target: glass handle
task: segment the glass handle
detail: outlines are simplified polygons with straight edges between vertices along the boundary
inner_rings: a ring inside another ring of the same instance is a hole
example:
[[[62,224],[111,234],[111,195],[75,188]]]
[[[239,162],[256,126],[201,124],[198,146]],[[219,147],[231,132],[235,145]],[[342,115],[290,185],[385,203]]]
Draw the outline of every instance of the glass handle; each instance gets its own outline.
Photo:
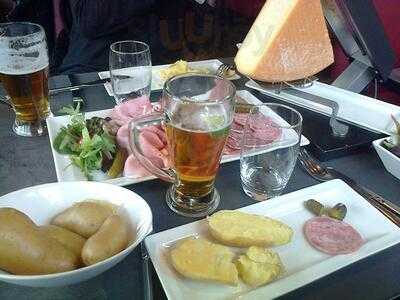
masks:
[[[172,183],[176,182],[176,177],[174,172],[170,169],[162,169],[154,165],[149,158],[144,155],[139,142],[139,137],[141,129],[145,128],[145,127],[161,125],[164,118],[161,113],[154,113],[152,114],[136,118],[129,123],[129,141],[130,147],[133,153],[138,160],[144,168],[154,175],[163,180]]]

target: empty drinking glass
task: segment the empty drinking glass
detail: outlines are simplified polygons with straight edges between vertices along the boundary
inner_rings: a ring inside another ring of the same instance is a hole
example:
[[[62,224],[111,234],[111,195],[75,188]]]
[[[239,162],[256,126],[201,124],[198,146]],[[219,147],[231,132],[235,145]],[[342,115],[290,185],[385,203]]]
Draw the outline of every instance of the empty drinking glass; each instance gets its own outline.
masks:
[[[151,70],[151,58],[149,46],[145,43],[137,41],[128,41],[114,42],[110,47],[109,61],[110,75],[113,91],[117,104],[142,96],[150,97],[151,85],[151,79],[152,75]]]
[[[285,187],[295,166],[299,150],[301,136],[302,122],[302,117],[299,112],[285,105],[269,103],[253,106],[249,114],[243,132],[240,163],[240,170],[242,186],[246,194],[258,201],[265,200],[279,195]]]

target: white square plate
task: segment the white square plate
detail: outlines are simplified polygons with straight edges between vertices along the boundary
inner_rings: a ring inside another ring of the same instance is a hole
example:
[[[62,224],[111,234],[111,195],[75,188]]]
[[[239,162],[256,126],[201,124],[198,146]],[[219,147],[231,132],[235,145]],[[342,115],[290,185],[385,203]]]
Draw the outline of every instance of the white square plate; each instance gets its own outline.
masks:
[[[69,181],[82,181],[87,180],[78,168],[72,165],[68,155],[62,155],[55,151],[53,147],[53,141],[62,126],[66,126],[70,121],[70,116],[59,116],[55,117],[50,117],[46,119],[49,136],[55,167],[58,182]],[[111,179],[107,177],[107,175],[99,171],[97,174],[96,179],[101,179],[101,181],[122,186],[128,185],[144,181],[155,179],[157,177],[151,176],[147,176],[139,178],[120,177]],[[249,103],[254,104],[259,104],[262,102],[245,89],[241,91],[237,91],[237,95],[241,97]],[[94,116],[103,117],[108,117],[111,113],[111,109],[103,110],[84,113],[86,118],[90,118]],[[240,154],[233,154],[231,155],[223,155],[221,162],[224,163],[240,159]],[[308,139],[302,135],[301,144],[302,146],[310,144],[309,143]]]
[[[338,180],[332,180],[266,201],[257,203],[238,210],[245,212],[268,216],[282,221],[291,227],[294,231],[293,239],[289,244],[273,248],[279,253],[286,270],[281,278],[265,286],[254,289],[250,289],[242,283],[236,287],[213,283],[196,281],[184,278],[175,271],[168,261],[168,255],[169,247],[179,240],[186,237],[196,235],[208,237],[206,220],[201,220],[165,231],[148,236],[145,240],[146,247],[168,298],[176,300],[183,299],[238,299],[268,299],[275,298],[318,279],[346,266],[400,242],[400,229],[380,213],[363,198],[342,181]],[[304,201],[313,198],[324,204],[333,206],[340,201],[347,206],[348,211],[345,221],[358,230],[366,243],[355,253],[344,255],[331,256],[314,249],[306,240],[303,235],[303,224],[313,216],[304,206]],[[221,201],[225,200],[222,192]],[[237,252],[241,250],[232,248]]]
[[[206,60],[200,61],[188,62],[189,67],[195,69],[204,69],[208,70],[212,73],[215,73],[219,67],[223,63],[215,58],[211,60]],[[160,70],[168,68],[171,64],[162,65],[152,66],[152,77],[151,90],[161,90],[164,84],[164,80],[160,76]],[[104,71],[97,74],[102,79],[110,77],[109,71]],[[109,95],[113,96],[112,88],[110,83],[105,83],[104,85]],[[228,79],[234,80],[241,79],[239,75],[236,74]]]

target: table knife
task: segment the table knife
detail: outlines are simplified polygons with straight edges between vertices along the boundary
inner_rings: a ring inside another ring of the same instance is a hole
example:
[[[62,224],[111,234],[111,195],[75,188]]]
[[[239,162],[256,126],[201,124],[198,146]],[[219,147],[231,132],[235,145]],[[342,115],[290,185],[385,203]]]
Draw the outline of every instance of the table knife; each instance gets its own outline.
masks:
[[[68,92],[94,86],[101,85],[106,84],[104,83],[110,82],[110,79],[108,78],[104,78],[106,79],[100,79],[86,83],[75,85],[70,86],[68,87],[64,87],[60,88],[50,89],[49,92],[51,95],[64,92]]]
[[[330,168],[329,172],[330,172],[335,176],[340,179],[344,181],[355,190],[362,196],[368,200],[370,202],[375,203],[389,211],[398,218],[400,218],[400,207],[394,203],[390,201],[385,199],[379,195],[372,191],[362,186],[357,183],[352,179],[346,175],[336,170]]]

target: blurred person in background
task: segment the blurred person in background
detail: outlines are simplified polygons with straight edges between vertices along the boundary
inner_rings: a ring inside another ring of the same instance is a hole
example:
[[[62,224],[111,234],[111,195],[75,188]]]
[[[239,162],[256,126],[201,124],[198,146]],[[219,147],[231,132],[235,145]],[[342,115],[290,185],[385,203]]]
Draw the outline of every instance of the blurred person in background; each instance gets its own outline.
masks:
[[[50,74],[67,74],[107,70],[109,47],[114,41],[129,40],[139,40],[149,44],[154,65],[172,63],[179,59],[192,60],[199,60],[234,56],[237,50],[236,44],[243,40],[260,8],[265,0],[116,0],[112,1],[106,0],[1,0],[10,12],[9,21],[28,21],[41,24],[46,31],[50,60]]]
[[[0,22],[4,22],[8,19],[7,18],[11,11],[13,11],[16,5],[16,3],[12,0],[0,0]]]
[[[95,1],[89,0],[53,0],[53,3],[59,2],[59,17],[63,26],[61,30],[65,30],[68,34],[68,49],[58,69],[59,73],[72,73],[98,71],[108,69],[108,58],[109,46],[115,41],[131,39],[144,41],[145,42],[149,40],[148,16],[152,9],[154,0],[99,0]]]
[[[254,1],[243,1],[242,6],[251,8],[252,14],[243,14],[240,9],[235,9],[234,0],[223,1],[215,0],[202,1],[198,0],[117,0],[113,1],[103,0],[94,1],[86,0],[68,0],[69,7],[62,9],[63,22],[67,25],[69,36],[69,43],[68,50],[58,70],[62,73],[69,73],[108,70],[108,55],[110,43],[123,40],[140,40],[150,45],[153,65],[171,63],[179,59],[196,60],[233,56],[236,52],[236,43],[243,39],[250,27],[259,9],[255,9],[250,4]],[[264,2],[259,0],[253,2]]]

